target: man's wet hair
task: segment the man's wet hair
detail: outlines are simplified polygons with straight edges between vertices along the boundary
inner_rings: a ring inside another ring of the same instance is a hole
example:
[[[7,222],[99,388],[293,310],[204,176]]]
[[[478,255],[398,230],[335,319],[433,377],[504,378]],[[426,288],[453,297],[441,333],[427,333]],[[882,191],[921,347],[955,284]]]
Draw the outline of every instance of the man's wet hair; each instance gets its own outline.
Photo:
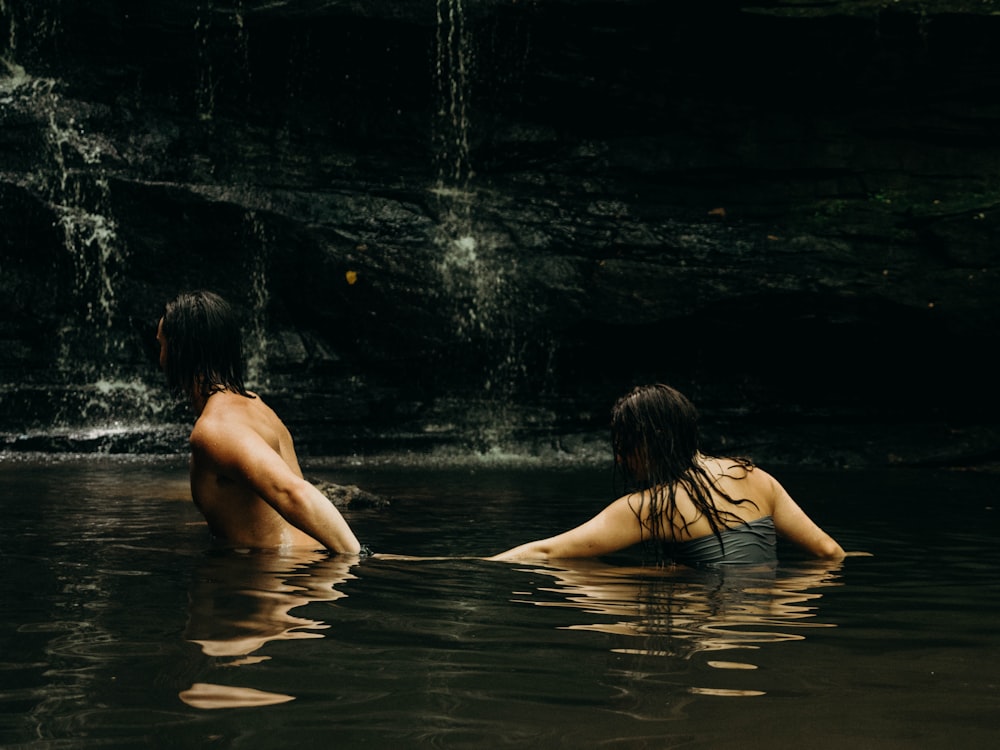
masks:
[[[197,395],[205,400],[214,393],[225,390],[250,397],[245,387],[242,336],[238,319],[231,305],[218,294],[207,290],[197,290],[182,293],[166,304],[163,315],[162,332],[166,342],[166,358],[164,367],[168,386],[177,393],[192,398]]]

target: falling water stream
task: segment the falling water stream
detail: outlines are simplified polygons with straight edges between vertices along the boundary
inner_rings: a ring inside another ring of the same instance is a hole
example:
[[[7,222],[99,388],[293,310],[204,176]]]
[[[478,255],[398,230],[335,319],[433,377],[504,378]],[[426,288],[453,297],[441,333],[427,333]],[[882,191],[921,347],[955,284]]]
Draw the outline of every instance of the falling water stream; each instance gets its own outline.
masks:
[[[45,144],[43,160],[21,186],[49,208],[62,237],[63,248],[73,271],[69,294],[70,308],[75,311],[58,332],[58,355],[53,374],[64,381],[39,385],[40,398],[53,404],[55,430],[82,431],[89,435],[128,431],[131,426],[119,420],[127,413],[127,421],[157,420],[165,408],[163,401],[150,391],[143,378],[120,367],[131,345],[120,324],[116,284],[129,263],[128,252],[118,234],[110,178],[103,165],[116,157],[115,147],[98,132],[88,132],[88,111],[65,97],[60,80],[34,75],[10,57],[0,60],[0,104],[35,122]],[[9,54],[17,53],[20,29],[12,22]],[[46,34],[50,28],[43,25],[33,31],[37,35]]]
[[[440,253],[438,265],[443,291],[451,299],[455,329],[460,337],[488,349],[489,366],[480,381],[482,398],[464,413],[471,426],[470,445],[480,452],[503,451],[512,441],[513,426],[524,417],[513,408],[515,390],[524,382],[525,369],[522,349],[531,332],[518,331],[511,325],[509,304],[518,297],[519,270],[515,256],[507,250],[510,239],[476,222],[478,194],[472,149],[475,115],[472,108],[477,43],[464,0],[436,0],[435,72],[438,101],[434,129],[438,179],[432,191],[437,200],[440,219],[437,242]]]

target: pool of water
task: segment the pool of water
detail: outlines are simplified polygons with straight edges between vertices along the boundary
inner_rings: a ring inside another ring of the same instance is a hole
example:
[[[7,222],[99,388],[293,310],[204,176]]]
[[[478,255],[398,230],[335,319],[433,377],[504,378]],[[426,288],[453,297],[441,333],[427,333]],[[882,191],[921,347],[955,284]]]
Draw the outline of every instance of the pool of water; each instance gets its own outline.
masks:
[[[491,563],[478,558],[583,521],[611,498],[610,470],[590,467],[356,465],[317,461],[305,468],[318,478],[356,484],[391,498],[389,508],[347,511],[358,536],[377,552],[435,559],[369,559],[353,564],[321,556],[289,557],[214,551],[188,494],[184,459],[0,457],[2,623],[0,629],[0,747],[102,747],[106,746],[466,748],[993,748],[1000,714],[1000,559],[994,475],[938,471],[776,472],[793,494],[848,549],[873,553],[838,564],[816,563],[783,548],[777,569],[720,572],[644,569],[634,553],[558,565]]]

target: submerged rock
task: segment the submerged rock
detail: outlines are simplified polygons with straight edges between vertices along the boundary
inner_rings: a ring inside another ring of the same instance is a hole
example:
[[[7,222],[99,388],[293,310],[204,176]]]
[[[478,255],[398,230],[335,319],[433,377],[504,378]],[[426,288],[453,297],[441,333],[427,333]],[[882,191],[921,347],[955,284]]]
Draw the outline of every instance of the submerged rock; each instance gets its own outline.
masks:
[[[324,480],[308,479],[311,483],[319,489],[337,507],[343,509],[349,508],[353,510],[364,508],[382,510],[390,505],[390,499],[362,489],[356,485],[343,485]]]

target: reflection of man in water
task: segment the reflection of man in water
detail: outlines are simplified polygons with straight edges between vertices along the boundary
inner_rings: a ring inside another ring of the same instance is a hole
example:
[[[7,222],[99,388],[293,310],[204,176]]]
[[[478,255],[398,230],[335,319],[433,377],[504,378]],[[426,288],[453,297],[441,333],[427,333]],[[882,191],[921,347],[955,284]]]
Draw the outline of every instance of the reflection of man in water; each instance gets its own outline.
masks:
[[[213,535],[235,547],[268,548],[279,547],[322,548],[341,553],[358,553],[361,545],[337,508],[314,486],[303,479],[289,431],[275,413],[257,396],[244,387],[241,337],[235,315],[226,301],[212,292],[200,291],[182,294],[167,304],[156,333],[160,348],[160,362],[170,387],[188,399],[198,417],[190,436],[191,456],[190,477],[193,500],[205,517]]]
[[[270,641],[322,638],[316,631],[328,628],[324,623],[292,615],[291,610],[314,601],[333,601],[347,596],[335,587],[354,577],[350,572],[351,563],[341,557],[332,557],[316,552],[304,552],[292,556],[264,551],[241,554],[234,550],[208,555],[198,570],[190,592],[189,619],[185,634],[186,639],[199,645],[205,654],[212,657],[231,657],[226,666],[246,665],[266,660],[269,656],[253,655]]]
[[[206,556],[196,572],[190,592],[189,616],[184,635],[186,640],[198,644],[204,654],[212,659],[209,675],[217,667],[237,667],[257,664],[271,657],[257,652],[272,641],[322,638],[320,631],[330,627],[326,623],[293,614],[291,610],[315,602],[331,602],[347,595],[336,587],[353,578],[350,559],[318,552],[300,551],[288,554],[275,551],[259,551],[242,554],[235,551],[217,551]],[[179,697],[190,706],[209,709],[269,705],[292,700],[294,696],[197,680],[181,692]]]

